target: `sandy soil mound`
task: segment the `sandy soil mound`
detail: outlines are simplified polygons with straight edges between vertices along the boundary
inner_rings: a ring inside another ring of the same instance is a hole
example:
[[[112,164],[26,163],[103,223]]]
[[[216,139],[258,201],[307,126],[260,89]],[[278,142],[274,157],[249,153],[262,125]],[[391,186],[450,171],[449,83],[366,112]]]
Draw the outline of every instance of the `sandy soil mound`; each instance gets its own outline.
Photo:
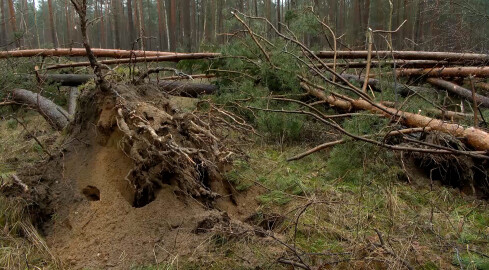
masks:
[[[135,160],[123,151],[125,134],[117,128],[100,127],[100,122],[109,122],[113,121],[107,115],[107,104],[90,104],[96,99],[87,95],[80,103],[86,114],[78,116],[70,130],[72,135],[67,138],[64,149],[60,154],[39,168],[26,170],[22,178],[30,185],[36,187],[30,196],[35,221],[40,226],[48,244],[54,254],[59,257],[67,268],[74,269],[86,268],[93,269],[105,268],[124,269],[137,265],[156,264],[178,257],[197,259],[207,251],[210,240],[215,233],[223,233],[255,237],[255,228],[240,221],[251,215],[257,206],[254,197],[249,198],[242,194],[237,194],[224,179],[209,182],[210,190],[221,195],[212,204],[198,196],[192,196],[181,189],[177,183],[160,181],[152,191],[155,197],[145,205],[135,205],[136,187],[128,177],[135,167]],[[158,108],[158,101],[168,98],[159,93],[142,93],[139,89],[139,95],[125,96],[125,100],[136,97],[142,102],[151,102],[153,108]],[[258,263],[250,256],[248,263]]]

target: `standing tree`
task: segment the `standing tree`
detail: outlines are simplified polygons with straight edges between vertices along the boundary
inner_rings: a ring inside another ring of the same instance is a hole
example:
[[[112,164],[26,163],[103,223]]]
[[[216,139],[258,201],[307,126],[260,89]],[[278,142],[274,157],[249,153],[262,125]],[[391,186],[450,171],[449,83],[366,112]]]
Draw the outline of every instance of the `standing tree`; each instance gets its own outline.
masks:
[[[8,0],[9,9],[10,15],[10,22],[14,40],[17,48],[21,47],[20,38],[15,35],[17,35],[16,18],[13,0]]]
[[[2,38],[2,43],[1,41],[0,46],[8,45],[7,44],[7,26],[6,24],[7,18],[5,10],[5,4],[4,0],[0,0],[0,28],[0,38]]]
[[[134,43],[135,37],[135,31],[134,26],[133,15],[132,0],[127,0],[127,11],[128,23],[129,41],[129,45],[131,45],[133,41]],[[162,0],[158,0],[160,1]]]
[[[115,48],[121,48],[120,30],[119,11],[118,5],[116,0],[112,0],[112,6],[113,24],[113,28],[115,29],[114,33],[115,37],[115,44],[114,42]]]
[[[55,48],[59,47],[58,46],[57,38],[56,34],[56,30],[55,26],[54,17],[53,7],[52,0],[48,0],[49,19],[50,25],[51,36],[52,42]]]
[[[190,19],[191,21],[190,14],[190,1],[192,0],[183,0],[182,3],[183,24],[184,25],[183,30],[185,36],[184,37],[185,49],[188,53],[192,51],[192,47],[191,30]]]
[[[177,25],[176,16],[177,11],[176,8],[176,0],[170,0],[169,12],[170,20],[169,30],[170,38],[170,50],[172,51],[176,51],[176,29]]]

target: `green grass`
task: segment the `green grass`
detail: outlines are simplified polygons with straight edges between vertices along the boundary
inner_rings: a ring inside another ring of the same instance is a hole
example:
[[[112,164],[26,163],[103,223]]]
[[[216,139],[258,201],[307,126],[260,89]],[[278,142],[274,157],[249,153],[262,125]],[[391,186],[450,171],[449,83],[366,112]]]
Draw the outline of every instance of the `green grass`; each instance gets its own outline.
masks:
[[[466,258],[469,253],[461,247],[468,246],[488,255],[489,249],[489,210],[485,201],[478,201],[462,196],[455,190],[448,187],[436,186],[430,191],[428,178],[419,181],[426,181],[426,185],[416,186],[410,185],[401,180],[403,172],[396,156],[382,149],[359,143],[349,143],[336,146],[328,155],[328,151],[317,153],[295,162],[287,162],[286,158],[308,147],[281,147],[277,145],[257,145],[248,149],[249,159],[237,161],[231,174],[234,184],[262,188],[262,194],[255,199],[261,204],[260,209],[266,213],[282,213],[290,219],[280,228],[289,244],[294,242],[293,229],[298,209],[311,200],[331,202],[311,206],[301,216],[295,241],[298,247],[307,252],[344,252],[361,243],[379,241],[374,229],[379,229],[390,242],[395,252],[407,252],[406,258],[418,269],[444,269],[448,266],[456,267],[452,249],[448,252],[440,247],[440,243],[458,246],[462,257]],[[472,264],[477,268],[470,268],[469,260],[464,259],[465,269],[487,269],[484,258],[479,258]],[[371,128],[376,125],[362,123],[363,127]],[[413,261],[414,254],[418,254],[418,262]],[[362,127],[356,131],[362,133]],[[358,127],[354,125],[347,128]]]

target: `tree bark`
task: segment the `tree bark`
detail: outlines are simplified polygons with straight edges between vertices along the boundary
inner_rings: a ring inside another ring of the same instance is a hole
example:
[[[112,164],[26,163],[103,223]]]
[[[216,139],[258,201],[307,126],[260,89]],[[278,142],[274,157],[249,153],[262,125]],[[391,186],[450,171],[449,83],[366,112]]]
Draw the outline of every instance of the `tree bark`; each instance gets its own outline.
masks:
[[[473,127],[465,128],[457,124],[452,124],[436,119],[417,114],[401,111],[397,109],[387,107],[381,104],[372,105],[372,104],[362,99],[342,99],[336,96],[329,96],[323,91],[301,82],[302,86],[309,94],[327,102],[334,106],[336,106],[346,110],[366,110],[385,117],[391,118],[394,116],[403,124],[409,127],[431,128],[430,129],[450,134],[456,137],[464,138],[469,145],[478,150],[485,151],[489,151],[489,133]]]
[[[58,130],[62,130],[69,122],[68,118],[69,114],[65,110],[48,99],[36,93],[23,89],[16,89],[12,91],[13,100],[19,103],[25,104],[37,110],[46,120],[52,127]]]
[[[184,24],[183,31],[186,38],[184,38],[185,44],[185,50],[188,52],[192,52],[192,40],[190,37],[192,36],[191,32],[191,28],[190,21],[191,20],[190,15],[190,0],[183,0],[182,3],[183,25]]]
[[[132,58],[117,59],[111,60],[105,60],[99,61],[100,64],[107,65],[115,65],[128,63],[149,62],[178,62],[182,60],[187,60],[206,59],[221,56],[217,53],[192,53],[190,54],[172,54],[164,56],[148,57],[141,57],[136,59]],[[60,64],[47,67],[46,70],[51,70],[56,69],[77,67],[90,66],[90,62],[77,62],[79,63],[65,64]]]
[[[416,69],[402,69],[396,70],[397,76],[418,76],[439,77],[465,77],[469,76],[482,77],[489,77],[489,67],[448,67],[446,68],[438,68]]]
[[[79,91],[77,87],[71,87],[70,90],[69,95],[68,108],[68,112],[70,115],[74,115],[76,111],[77,104],[77,100],[79,95]]]
[[[165,0],[157,0],[158,17],[159,41],[159,50],[163,50],[167,48],[166,43],[167,45],[166,36],[167,36],[165,22],[166,21],[163,2]]]
[[[90,80],[95,78],[95,75],[85,74],[47,74],[43,75],[39,75],[38,79],[45,83],[57,83],[61,85],[62,86],[77,86],[85,83],[89,81]],[[28,79],[32,79],[36,77],[33,75],[22,75],[23,78]]]
[[[176,43],[176,29],[177,25],[176,20],[176,0],[170,0],[169,12],[170,20],[169,34],[170,38],[170,50],[172,51],[176,51],[177,44]]]
[[[200,84],[183,82],[173,81],[164,81],[158,83],[158,88],[166,92],[171,95],[189,97],[197,97],[203,95],[209,94],[213,94],[217,92],[218,88],[216,85],[208,84]]]
[[[120,47],[121,49],[120,27],[120,18],[119,20],[120,14],[118,4],[117,2],[121,0],[111,0],[112,2],[112,15],[113,15],[115,34],[114,32],[115,38],[115,48],[119,49]]]
[[[52,0],[48,0],[49,19],[51,36],[52,42],[54,47],[57,48],[58,46],[58,44],[56,34],[55,24],[54,19],[54,15],[52,3]]]
[[[3,41],[0,44],[0,46],[4,46],[7,45],[8,41],[7,40],[7,27],[6,23],[8,19],[7,18],[5,10],[5,4],[4,0],[0,0],[0,29],[1,33],[0,37],[1,37]]]
[[[489,63],[489,54],[460,53],[444,52],[409,51],[372,51],[372,57],[391,58],[393,55],[395,59],[414,60],[427,60],[450,61],[464,62],[466,61],[472,63]],[[366,59],[368,55],[368,51],[337,51],[337,58],[348,59]],[[321,51],[317,53],[318,57],[331,59],[335,56],[333,51]]]
[[[439,87],[464,98],[471,101],[474,101],[473,95],[472,91],[460,86],[450,82],[441,79],[435,78],[428,78],[427,82],[435,86]],[[475,94],[475,102],[480,106],[487,108],[489,108],[489,98],[478,94]]]
[[[10,16],[10,21],[12,32],[13,37],[17,48],[21,48],[20,39],[16,37],[17,28],[16,23],[16,18],[13,0],[6,0],[8,1]]]
[[[32,57],[41,56],[45,57],[56,56],[68,56],[73,57],[86,56],[87,54],[85,48],[59,48],[55,49],[34,49],[28,50],[6,51],[0,51],[0,58],[21,57]],[[139,57],[150,56],[175,56],[181,54],[168,52],[150,51],[138,51],[110,49],[92,49],[94,55],[98,57],[119,58]]]
[[[129,49],[131,45],[135,40],[135,33],[134,26],[133,15],[132,0],[127,0],[127,11],[128,23],[129,41]],[[162,0],[157,0],[160,1]]]

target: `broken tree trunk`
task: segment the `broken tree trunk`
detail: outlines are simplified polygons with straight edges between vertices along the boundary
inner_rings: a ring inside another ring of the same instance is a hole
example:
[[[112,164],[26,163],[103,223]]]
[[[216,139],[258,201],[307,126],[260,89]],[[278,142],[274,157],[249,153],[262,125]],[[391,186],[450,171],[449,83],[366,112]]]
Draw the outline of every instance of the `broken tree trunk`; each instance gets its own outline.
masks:
[[[427,60],[467,62],[476,63],[489,63],[489,54],[460,53],[440,52],[412,51],[372,51],[372,57],[390,58],[394,56],[394,59],[415,60]],[[348,59],[366,59],[368,55],[368,51],[336,51],[337,58]],[[326,58],[333,59],[335,52],[333,51],[321,51],[315,54],[321,58]]]
[[[481,77],[489,77],[489,67],[448,67],[446,68],[438,68],[416,69],[400,69],[396,71],[397,76],[418,76],[439,77],[466,77],[470,76]]]
[[[52,127],[58,130],[62,130],[69,122],[69,114],[65,110],[48,99],[44,97],[39,94],[23,89],[14,89],[12,93],[13,100],[19,103],[27,105],[33,108],[39,112],[46,120]]]
[[[435,86],[439,87],[464,98],[471,101],[474,101],[473,95],[472,91],[458,85],[441,79],[435,78],[428,78],[427,82]],[[489,108],[489,98],[478,94],[475,94],[475,98],[478,105],[487,108]]]
[[[97,62],[103,65],[114,65],[131,63],[150,62],[178,62],[182,60],[190,60],[207,59],[221,56],[217,53],[190,53],[188,54],[174,54],[163,56],[140,57],[138,58],[128,58],[108,60],[102,60]],[[81,67],[90,66],[90,62],[78,62],[76,63],[60,64],[46,67],[45,70],[51,70],[64,68]]]
[[[327,95],[323,90],[302,82],[301,85],[309,94],[329,103],[334,106],[348,110],[366,110],[389,118],[396,117],[403,124],[409,127],[429,128],[433,130],[450,134],[454,136],[463,138],[466,140],[467,144],[478,150],[489,151],[489,133],[473,127],[465,128],[461,125],[448,123],[440,120],[413,113],[405,112],[379,104],[374,105],[363,99],[353,99],[346,97],[342,98],[338,95]]]
[[[189,97],[197,97],[201,95],[210,94],[217,92],[218,88],[216,85],[208,84],[202,84],[190,83],[174,81],[160,81],[158,84],[158,88],[171,95]]]

